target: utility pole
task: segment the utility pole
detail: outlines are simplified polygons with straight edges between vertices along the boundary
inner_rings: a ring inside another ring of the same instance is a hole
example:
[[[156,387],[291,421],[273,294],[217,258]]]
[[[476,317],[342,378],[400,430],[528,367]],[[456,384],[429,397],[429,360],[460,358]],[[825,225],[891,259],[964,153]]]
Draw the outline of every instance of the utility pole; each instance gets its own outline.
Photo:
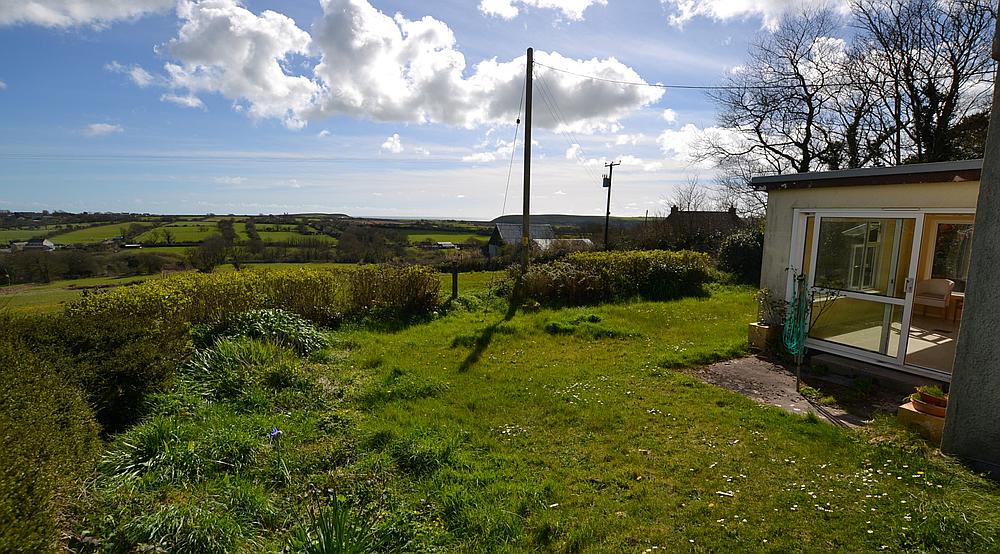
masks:
[[[604,247],[606,251],[610,250],[609,243],[609,226],[610,216],[611,186],[612,182],[613,168],[621,165],[621,161],[616,163],[612,162],[604,165],[609,170],[608,174],[603,177],[603,187],[608,189],[607,202],[606,218],[604,232]]]
[[[522,268],[522,273],[527,271],[530,257],[530,174],[532,119],[532,89],[533,67],[533,48],[528,47],[527,52],[525,102],[524,160],[523,189],[522,230],[522,258],[521,262]]]

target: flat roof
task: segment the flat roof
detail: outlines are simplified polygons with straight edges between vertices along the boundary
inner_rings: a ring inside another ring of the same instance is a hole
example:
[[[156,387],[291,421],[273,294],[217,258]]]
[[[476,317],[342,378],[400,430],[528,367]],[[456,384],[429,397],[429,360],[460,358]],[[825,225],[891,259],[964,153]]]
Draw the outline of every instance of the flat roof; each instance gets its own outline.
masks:
[[[939,182],[975,181],[980,179],[983,159],[914,164],[888,167],[879,167],[800,173],[754,177],[751,182],[755,189],[767,191],[779,189],[809,188],[835,186],[853,186]]]

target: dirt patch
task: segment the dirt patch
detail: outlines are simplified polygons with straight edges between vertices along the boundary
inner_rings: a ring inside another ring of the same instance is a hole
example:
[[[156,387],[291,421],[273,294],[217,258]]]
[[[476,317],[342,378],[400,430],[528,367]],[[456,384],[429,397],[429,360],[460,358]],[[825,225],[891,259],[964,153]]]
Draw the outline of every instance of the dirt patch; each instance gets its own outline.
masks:
[[[691,374],[705,382],[739,393],[760,403],[779,407],[789,412],[802,415],[811,412],[836,425],[844,427],[855,427],[863,425],[877,413],[894,410],[896,403],[894,397],[875,391],[859,392],[856,387],[825,381],[814,375],[803,373],[802,386],[807,386],[818,392],[816,400],[808,398],[797,391],[794,371],[783,365],[755,355],[691,370]],[[820,396],[828,401],[819,401]]]

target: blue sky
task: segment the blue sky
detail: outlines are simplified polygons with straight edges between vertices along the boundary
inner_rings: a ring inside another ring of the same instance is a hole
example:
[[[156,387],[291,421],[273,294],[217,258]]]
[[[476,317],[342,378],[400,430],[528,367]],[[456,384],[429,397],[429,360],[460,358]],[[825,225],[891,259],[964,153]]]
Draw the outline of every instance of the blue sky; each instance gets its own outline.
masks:
[[[237,213],[340,212],[361,216],[418,216],[489,219],[502,212],[526,46],[535,47],[538,61],[580,73],[648,83],[714,84],[743,60],[749,42],[779,15],[787,2],[760,0],[514,0],[411,2],[348,0],[266,2],[143,0],[123,4],[111,0],[36,0],[0,6],[0,197],[0,208],[17,210],[124,211],[164,213]],[[709,183],[711,170],[692,164],[686,153],[699,131],[714,125],[714,108],[704,93],[597,82],[539,67],[536,88],[532,212],[603,213],[602,161],[613,158],[626,162],[616,170],[613,213],[627,216],[661,212],[674,187],[694,176]],[[520,136],[505,211],[516,214],[521,206]],[[538,87],[547,86],[555,106],[550,110]]]

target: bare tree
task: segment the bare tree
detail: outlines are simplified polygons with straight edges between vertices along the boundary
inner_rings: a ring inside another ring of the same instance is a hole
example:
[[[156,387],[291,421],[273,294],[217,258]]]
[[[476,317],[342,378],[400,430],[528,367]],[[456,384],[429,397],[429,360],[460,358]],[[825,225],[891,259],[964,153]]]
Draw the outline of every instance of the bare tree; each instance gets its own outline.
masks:
[[[952,159],[956,152],[954,135],[950,130],[955,123],[973,113],[987,109],[986,103],[992,90],[992,75],[995,65],[989,53],[996,22],[996,8],[992,0],[852,0],[852,7],[861,36],[858,40],[869,50],[881,52],[885,63],[876,65],[884,81],[893,83],[900,107],[896,115],[905,138],[900,136],[897,142],[907,141],[912,151],[905,160],[912,162],[932,162]],[[900,143],[896,150],[904,150]]]
[[[729,202],[744,214],[761,214],[767,199],[752,188],[751,179],[759,175],[938,161],[981,156],[995,66],[990,56],[990,43],[996,23],[996,9],[991,0],[850,0],[857,36],[843,37],[844,19],[828,11],[815,11],[784,19],[773,34],[764,34],[750,49],[747,63],[726,78],[725,87],[711,94],[719,110],[719,126],[726,130],[706,135],[697,147],[696,160],[713,162],[718,170],[713,203]]]
[[[678,186],[670,196],[664,199],[664,203],[672,207],[676,207],[683,211],[694,211],[704,209],[709,197],[708,192],[705,187],[699,185],[699,180],[696,176],[692,177],[688,176],[685,184]]]

